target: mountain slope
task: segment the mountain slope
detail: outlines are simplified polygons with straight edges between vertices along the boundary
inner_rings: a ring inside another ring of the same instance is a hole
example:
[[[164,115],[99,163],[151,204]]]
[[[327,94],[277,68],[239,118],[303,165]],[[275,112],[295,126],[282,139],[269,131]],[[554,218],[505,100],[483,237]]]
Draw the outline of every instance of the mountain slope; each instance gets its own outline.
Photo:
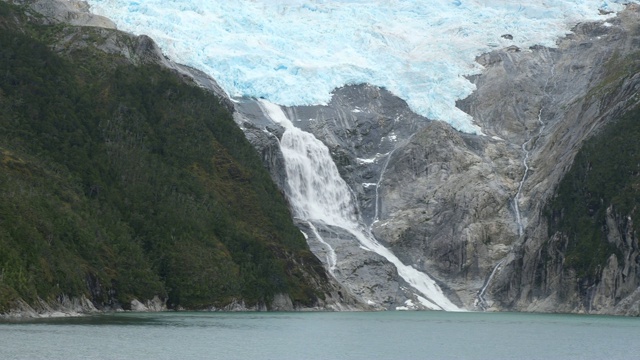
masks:
[[[637,312],[620,301],[637,291],[640,280],[640,258],[638,233],[640,197],[640,151],[638,139],[640,135],[640,109],[636,109],[606,127],[583,145],[570,169],[560,183],[552,200],[546,207],[550,239],[543,254],[541,268],[539,272],[540,286],[544,287],[551,269],[557,265],[557,259],[548,253],[559,253],[563,258],[561,278],[567,286],[560,296],[569,297],[573,290],[578,294],[576,306],[593,311],[610,311],[609,308],[620,305],[619,313]],[[566,284],[574,278],[578,286]]]
[[[512,50],[484,55],[480,60],[488,70],[476,79],[479,91],[461,104],[476,117],[484,120],[491,132],[520,148],[520,170],[516,176],[506,173],[514,182],[510,206],[512,224],[522,223],[523,230],[520,235],[514,228],[509,252],[493,259],[493,264],[485,273],[487,278],[496,270],[486,292],[496,308],[529,311],[611,313],[634,313],[617,307],[624,303],[635,304],[637,315],[638,261],[635,251],[633,226],[624,219],[633,215],[633,193],[629,192],[638,158],[631,145],[638,102],[637,91],[640,81],[637,57],[639,39],[640,7],[630,4],[627,9],[608,22],[578,24],[571,34],[558,42],[557,48],[538,47],[526,51]],[[515,206],[517,202],[520,211],[518,219]]]
[[[11,309],[19,298],[36,307],[42,298],[46,303],[56,303],[67,297],[86,297],[97,307],[128,307],[133,299],[147,300],[159,295],[172,308],[224,307],[234,302],[275,307],[274,299],[290,298],[294,306],[321,306],[326,292],[332,291],[323,268],[309,250],[302,235],[293,224],[286,203],[227,110],[215,96],[191,84],[189,80],[156,64],[164,62],[148,39],[106,29],[50,24],[38,14],[0,1],[0,107],[0,313]]]

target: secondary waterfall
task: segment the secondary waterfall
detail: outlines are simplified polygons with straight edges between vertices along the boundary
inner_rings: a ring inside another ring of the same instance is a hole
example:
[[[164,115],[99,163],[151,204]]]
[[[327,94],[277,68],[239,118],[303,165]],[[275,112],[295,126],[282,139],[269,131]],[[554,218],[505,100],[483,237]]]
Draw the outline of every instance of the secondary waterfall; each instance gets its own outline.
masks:
[[[435,310],[462,311],[446,297],[439,286],[428,275],[402,263],[390,250],[381,245],[359,221],[350,189],[340,175],[327,147],[312,135],[295,127],[279,106],[261,99],[259,104],[264,113],[273,121],[281,125],[285,130],[280,143],[286,166],[288,186],[286,190],[294,215],[310,223],[317,223],[342,228],[354,236],[363,248],[376,253],[395,265],[401,278],[416,290],[416,296],[424,307]],[[332,259],[330,270],[334,268],[336,259]],[[320,239],[323,244],[330,247],[324,240]],[[314,231],[314,236],[319,236],[318,232]],[[329,253],[336,253],[330,248]]]
[[[537,135],[532,135],[523,143],[521,147],[524,154],[523,160],[524,172],[513,200],[514,207],[516,218],[516,222],[518,229],[518,237],[521,238],[524,234],[524,227],[519,206],[519,202],[524,184],[527,179],[530,168],[528,163],[530,155],[529,145],[535,138],[536,140],[542,136],[547,123],[543,122],[543,112],[545,109],[544,103],[545,99],[550,96],[548,90],[550,81],[555,75],[555,63],[552,57],[551,59],[552,64],[549,76],[548,76],[542,89],[543,94],[542,94],[540,110],[538,111],[537,121],[539,125]],[[486,309],[487,304],[484,295],[492,280],[497,271],[499,271],[505,261],[504,259],[497,263],[483,287],[478,293],[476,299],[476,306],[480,306],[483,310]]]
[[[529,139],[524,142],[521,147],[524,154],[523,162],[524,172],[513,200],[514,207],[518,229],[518,236],[521,237],[524,233],[524,227],[519,206],[519,201],[524,183],[527,178],[530,168],[528,162],[530,155],[529,145],[535,138],[539,138],[542,135],[546,125],[542,118],[544,107],[544,99],[549,96],[548,91],[549,82],[555,74],[555,64],[552,63],[550,74],[547,78],[543,87],[543,94],[541,102],[541,106],[537,117],[537,121],[539,125],[538,131],[536,136],[530,136]]]
[[[484,296],[487,289],[496,273],[501,267],[505,260],[503,259],[494,267],[491,273],[485,282],[484,286],[479,290],[476,297],[475,306],[480,308],[483,310],[487,310],[488,305]]]

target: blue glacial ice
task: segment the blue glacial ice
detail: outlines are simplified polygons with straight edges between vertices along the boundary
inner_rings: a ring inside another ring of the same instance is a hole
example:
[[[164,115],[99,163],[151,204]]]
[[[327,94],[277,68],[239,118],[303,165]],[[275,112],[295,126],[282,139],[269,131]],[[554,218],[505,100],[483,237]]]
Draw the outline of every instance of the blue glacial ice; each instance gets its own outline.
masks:
[[[536,45],[554,46],[557,38],[566,34],[572,26],[581,21],[604,20],[610,15],[601,15],[599,10],[620,11],[624,0],[533,0],[527,1],[505,0],[239,0],[230,1],[196,0],[88,0],[93,12],[109,17],[123,30],[138,34],[147,34],[156,40],[167,56],[177,61],[200,69],[214,77],[230,96],[246,96],[267,99],[274,103],[288,106],[328,103],[334,88],[349,84],[368,83],[386,88],[406,101],[415,112],[429,118],[446,121],[459,130],[472,133],[482,133],[470,116],[455,107],[455,101],[469,95],[475,88],[464,76],[480,73],[482,67],[474,61],[477,56],[492,49],[513,45],[525,48]],[[502,38],[502,34],[512,34],[513,40]]]

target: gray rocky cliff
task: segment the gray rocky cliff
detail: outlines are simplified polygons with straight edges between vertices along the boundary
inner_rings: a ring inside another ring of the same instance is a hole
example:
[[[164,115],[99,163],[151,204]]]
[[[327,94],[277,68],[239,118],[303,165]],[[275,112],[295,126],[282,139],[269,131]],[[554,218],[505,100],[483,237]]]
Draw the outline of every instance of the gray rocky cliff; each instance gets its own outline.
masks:
[[[49,24],[63,23],[76,26],[87,26],[111,29],[116,29],[115,23],[109,19],[105,17],[93,14],[89,10],[89,6],[86,1],[78,0],[70,0],[66,1],[56,0],[11,0],[7,2],[16,4],[29,6],[35,13],[42,16],[41,20]]]
[[[638,50],[638,7],[631,4],[626,11],[606,22],[580,24],[554,48],[536,47],[525,49],[511,47],[481,56],[477,61],[486,68],[482,74],[471,78],[477,89],[470,97],[459,102],[458,106],[471,115],[484,132],[483,136],[461,134],[444,123],[430,121],[412,113],[403,101],[383,90],[365,84],[337,89],[329,105],[285,108],[286,115],[298,127],[312,133],[327,145],[343,177],[351,187],[358,205],[360,220],[404,262],[435,277],[450,297],[468,309],[618,313],[632,314],[638,307],[637,255],[632,234],[610,237],[624,255],[624,259],[612,257],[586,299],[571,269],[563,264],[568,239],[560,234],[550,236],[542,210],[571,164],[583,141],[638,103],[637,91],[640,78],[634,70],[633,54]],[[403,286],[391,268],[381,272],[371,265],[377,261],[374,255],[355,251],[357,243],[343,239],[332,244],[339,254],[338,272],[351,274],[336,277],[361,297],[380,301],[384,308],[393,308],[409,297],[393,290]],[[322,245],[311,246],[321,260],[327,257]],[[628,229],[619,215],[614,227]],[[395,301],[381,300],[394,295]]]
[[[458,133],[445,123],[433,122],[418,133],[404,146],[394,152],[381,185],[381,219],[374,228],[379,237],[386,240],[397,254],[424,271],[434,274],[453,288],[468,308],[472,308],[477,291],[482,287],[484,276],[490,272],[495,264],[505,256],[514,237],[515,228],[509,204],[516,183],[508,176],[518,170],[514,152],[503,142]]]
[[[541,211],[553,194],[559,182],[570,167],[576,154],[584,140],[596,133],[604,126],[638,104],[637,90],[640,83],[637,68],[628,64],[640,43],[636,29],[639,21],[637,6],[629,6],[628,10],[606,23],[579,24],[574,30],[573,34],[558,42],[558,48],[534,48],[529,51],[490,53],[478,59],[487,68],[481,77],[473,79],[479,89],[459,105],[477,119],[487,133],[501,138],[515,146],[521,145],[520,159],[526,157],[528,169],[519,193],[512,190],[512,196],[518,203],[523,231],[521,235],[514,231],[502,235],[513,240],[510,251],[487,292],[496,300],[496,308],[532,311],[552,311],[616,313],[615,305],[638,288],[635,275],[620,281],[619,273],[637,271],[637,264],[629,241],[611,240],[625,256],[625,261],[612,258],[603,272],[601,282],[587,293],[582,291],[572,270],[563,265],[568,240],[562,233],[549,236],[547,221]],[[613,228],[624,227],[620,221],[611,223]],[[511,204],[511,218],[515,218],[515,204]],[[519,172],[515,180],[523,177],[522,166]]]

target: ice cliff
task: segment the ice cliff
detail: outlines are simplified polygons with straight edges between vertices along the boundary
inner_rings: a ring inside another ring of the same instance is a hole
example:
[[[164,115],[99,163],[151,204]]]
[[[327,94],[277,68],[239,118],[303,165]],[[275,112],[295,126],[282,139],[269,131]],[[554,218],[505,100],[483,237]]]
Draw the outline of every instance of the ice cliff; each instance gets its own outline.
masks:
[[[620,10],[622,0],[483,1],[461,0],[368,1],[356,0],[329,1],[291,0],[268,1],[156,0],[88,0],[93,12],[109,17],[124,31],[152,36],[170,58],[202,70],[215,78],[232,97],[243,96],[263,98],[284,106],[322,104],[328,103],[333,90],[344,85],[367,83],[387,89],[407,102],[413,111],[428,118],[448,122],[456,129],[470,133],[478,133],[482,131],[470,116],[455,107],[455,101],[467,97],[476,87],[464,77],[479,73],[482,67],[474,61],[477,56],[493,49],[513,45],[523,48],[538,44],[552,47],[575,23],[606,18],[610,12]]]

